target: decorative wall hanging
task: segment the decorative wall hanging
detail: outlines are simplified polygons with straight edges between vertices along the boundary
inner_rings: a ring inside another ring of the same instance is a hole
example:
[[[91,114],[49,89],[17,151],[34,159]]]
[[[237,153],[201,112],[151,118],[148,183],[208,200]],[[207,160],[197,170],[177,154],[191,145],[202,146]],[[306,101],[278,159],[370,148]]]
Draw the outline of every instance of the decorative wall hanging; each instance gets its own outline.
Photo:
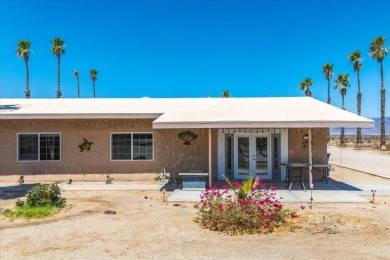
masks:
[[[308,148],[309,144],[309,139],[308,141],[309,137],[308,134],[306,134],[303,136],[303,140],[302,144],[304,149]],[[314,145],[313,141],[313,137],[312,140],[311,144]]]
[[[186,131],[184,131],[178,134],[178,138],[182,140],[184,145],[191,145],[191,141],[195,140],[199,137],[198,136],[195,132],[188,130]]]
[[[85,140],[83,141],[85,142],[78,146],[80,148],[80,152],[81,152],[85,151],[83,150],[90,151],[91,147],[91,144],[92,146],[93,142],[88,142],[88,140],[84,138],[83,140]]]

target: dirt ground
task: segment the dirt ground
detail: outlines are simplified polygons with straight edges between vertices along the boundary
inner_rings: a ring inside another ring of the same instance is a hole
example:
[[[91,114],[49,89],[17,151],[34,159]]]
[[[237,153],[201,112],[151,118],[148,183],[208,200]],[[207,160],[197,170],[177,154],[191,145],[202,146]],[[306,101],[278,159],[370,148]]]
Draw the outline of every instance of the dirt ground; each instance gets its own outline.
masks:
[[[382,259],[390,259],[390,196],[376,196],[375,203],[315,203],[313,209],[300,210],[301,204],[284,204],[289,208],[298,210],[300,217],[292,222],[289,227],[269,235],[256,235],[230,236],[203,229],[193,221],[197,212],[192,203],[163,203],[161,192],[152,190],[145,191],[137,190],[128,191],[119,190],[115,191],[64,191],[62,195],[66,198],[68,207],[52,217],[46,219],[29,221],[19,220],[9,221],[1,217],[0,222],[0,259],[54,259],[107,259],[111,258],[126,259],[218,259],[222,258],[261,259],[365,259],[369,258]],[[14,198],[0,201],[0,208],[10,208],[16,203]],[[341,175],[334,174],[336,178],[350,178],[351,172],[347,170]],[[364,181],[382,181],[374,177],[356,173],[365,177]],[[117,215],[102,214],[106,210],[115,210]]]

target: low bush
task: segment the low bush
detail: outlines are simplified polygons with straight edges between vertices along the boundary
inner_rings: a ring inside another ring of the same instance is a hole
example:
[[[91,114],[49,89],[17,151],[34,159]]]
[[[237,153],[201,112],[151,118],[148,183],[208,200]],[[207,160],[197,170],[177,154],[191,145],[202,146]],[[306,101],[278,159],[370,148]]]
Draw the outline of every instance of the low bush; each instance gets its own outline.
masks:
[[[57,207],[63,207],[65,204],[65,199],[61,197],[61,192],[59,186],[56,184],[39,184],[30,190],[27,194],[27,198],[26,203],[31,206],[44,206],[51,205]]]
[[[195,221],[205,228],[226,233],[231,235],[240,234],[269,233],[274,231],[277,227],[286,223],[288,219],[297,217],[296,212],[288,209],[283,209],[283,205],[275,198],[276,192],[276,188],[272,186],[266,190],[266,184],[258,177],[253,183],[253,177],[242,184],[236,183],[231,183],[227,178],[228,186],[223,187],[223,191],[214,186],[210,187],[201,194],[201,201],[194,206],[199,209],[198,215]]]
[[[24,201],[18,199],[15,204],[16,207],[13,209],[6,209],[2,214],[12,219],[17,218],[24,218],[28,219],[35,218],[41,218],[49,216],[55,213],[58,208],[64,207],[66,202],[65,198],[61,198],[61,192],[59,186],[56,184],[39,184],[31,189],[27,194],[27,199]]]

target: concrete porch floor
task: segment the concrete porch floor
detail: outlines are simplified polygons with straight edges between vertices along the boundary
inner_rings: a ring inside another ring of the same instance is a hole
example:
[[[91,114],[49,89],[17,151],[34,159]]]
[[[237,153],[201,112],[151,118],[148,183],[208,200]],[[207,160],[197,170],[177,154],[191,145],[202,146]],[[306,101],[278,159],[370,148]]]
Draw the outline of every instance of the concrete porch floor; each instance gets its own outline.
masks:
[[[328,182],[314,181],[313,198],[313,202],[327,202],[340,203],[363,202],[369,202],[369,200],[362,196],[371,195],[371,190],[375,190],[377,191],[376,195],[390,195],[390,184],[373,183],[361,184],[353,184],[336,181],[330,178]],[[310,202],[311,192],[308,188],[307,191],[302,190],[299,182],[294,182],[290,192],[287,188],[287,183],[283,181],[275,182],[270,182],[266,181],[267,187],[274,186],[276,187],[276,197],[282,202],[294,202],[299,203]],[[200,195],[202,191],[196,190],[182,190],[181,184],[176,184],[174,190],[171,182],[163,187],[164,189],[173,191],[167,200],[170,202],[196,202],[200,200]],[[213,185],[221,188],[227,183],[224,181],[214,181]],[[307,189],[309,186],[307,182],[303,182]]]

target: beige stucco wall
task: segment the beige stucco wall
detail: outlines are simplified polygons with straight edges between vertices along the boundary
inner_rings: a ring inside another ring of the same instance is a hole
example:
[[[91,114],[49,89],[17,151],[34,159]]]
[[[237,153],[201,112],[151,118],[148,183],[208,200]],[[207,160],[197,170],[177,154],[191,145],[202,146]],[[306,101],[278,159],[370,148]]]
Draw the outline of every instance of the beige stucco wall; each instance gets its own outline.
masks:
[[[86,119],[84,120],[0,120],[0,181],[11,178],[16,180],[17,175],[35,176],[43,174],[48,181],[64,180],[69,177],[80,181],[85,180],[99,180],[103,181],[106,174],[113,175],[116,180],[152,180],[164,166],[168,172],[177,176],[179,172],[191,170],[208,170],[208,133],[206,129],[196,131],[200,137],[190,145],[183,145],[176,135],[183,130],[158,130],[152,129],[152,119],[134,119],[130,120],[122,119]],[[152,132],[154,136],[154,161],[110,161],[110,132]],[[31,162],[17,162],[17,133],[46,133],[48,132],[57,132],[61,134],[61,161]],[[307,129],[290,129],[288,135],[288,151],[289,161],[295,161],[304,162],[308,161],[308,148],[304,149],[302,144],[303,135],[307,133]],[[313,159],[315,163],[323,163],[327,162],[326,129],[313,129]],[[212,138],[212,159],[213,179],[217,179],[217,132],[213,129]],[[94,142],[90,151],[80,152],[78,147],[83,141],[83,137]],[[320,179],[321,173],[313,171],[315,178]]]
[[[140,173],[150,173],[159,172],[164,166],[169,173],[177,175],[179,172],[191,170],[208,170],[208,130],[196,130],[200,137],[190,145],[183,145],[181,140],[176,135],[183,130],[152,130],[152,119],[134,119],[130,120],[122,119],[86,119],[84,120],[0,120],[0,176],[15,175],[46,175],[52,179],[53,175],[62,175],[85,174],[90,177],[94,174],[98,178],[106,174],[117,174],[123,179],[131,180],[136,176],[148,176]],[[154,136],[154,161],[110,161],[110,132],[152,132]],[[61,161],[31,162],[17,162],[17,133],[46,133],[48,132],[57,132],[61,134]],[[216,175],[217,141],[215,129],[212,134],[213,175]],[[83,137],[93,142],[91,150],[82,152],[78,147],[83,141]]]
[[[308,148],[303,148],[303,136],[308,133],[308,129],[289,129],[288,140],[288,154],[290,162],[309,162],[309,152]],[[313,163],[327,163],[327,133],[325,128],[319,129],[312,129],[312,147]],[[322,173],[316,170],[313,170],[313,178],[318,180],[322,178]],[[303,172],[303,177],[307,180],[307,174],[308,168],[305,168]]]

